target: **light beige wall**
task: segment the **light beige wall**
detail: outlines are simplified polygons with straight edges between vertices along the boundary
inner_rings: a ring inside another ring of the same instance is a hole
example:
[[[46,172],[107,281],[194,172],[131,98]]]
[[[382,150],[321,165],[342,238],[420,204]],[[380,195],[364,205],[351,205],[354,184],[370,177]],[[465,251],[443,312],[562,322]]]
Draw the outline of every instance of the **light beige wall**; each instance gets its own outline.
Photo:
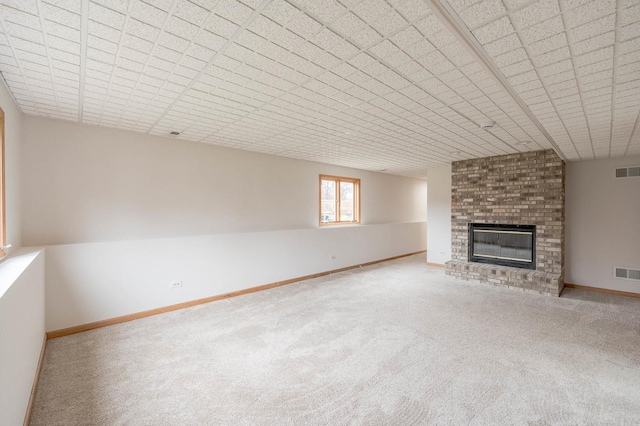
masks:
[[[426,226],[424,222],[246,233],[235,233],[188,237],[46,246],[47,316],[47,331],[55,330],[244,289],[261,285],[368,262],[424,249]],[[169,288],[172,281],[181,281],[183,286],[177,289]]]
[[[25,250],[16,250],[11,256],[0,264],[0,425],[21,425],[25,417],[45,333],[44,253],[38,250]]]
[[[47,331],[78,325],[278,281],[418,251],[426,248],[426,181],[407,178],[139,134],[34,117],[24,117],[24,241],[29,245],[46,245]],[[361,178],[362,225],[318,228],[318,185],[319,173]],[[171,281],[183,281],[183,288],[168,288]]]
[[[428,228],[427,251],[427,261],[432,263],[443,264],[451,259],[451,166],[445,166],[437,168],[428,169],[428,203],[427,224]]]
[[[7,255],[0,263],[0,425],[20,425],[24,419],[44,335],[44,255],[37,252],[26,254],[20,250],[22,229],[21,212],[22,195],[20,178],[21,176],[22,116],[4,85],[0,82],[0,105],[5,115],[5,163],[6,241],[14,247],[7,249]]]
[[[618,266],[640,269],[640,178],[614,179],[614,168],[640,164],[640,156],[632,157],[574,163],[568,163],[566,170],[566,214],[565,281],[575,284],[640,293],[640,282],[617,279],[613,277],[613,267]]]
[[[42,245],[200,235],[209,234],[316,228],[318,223],[318,176],[322,173],[361,178],[362,224],[377,224],[426,221],[426,182],[419,180],[261,154],[110,129],[26,116],[24,120],[24,240],[26,245]]]

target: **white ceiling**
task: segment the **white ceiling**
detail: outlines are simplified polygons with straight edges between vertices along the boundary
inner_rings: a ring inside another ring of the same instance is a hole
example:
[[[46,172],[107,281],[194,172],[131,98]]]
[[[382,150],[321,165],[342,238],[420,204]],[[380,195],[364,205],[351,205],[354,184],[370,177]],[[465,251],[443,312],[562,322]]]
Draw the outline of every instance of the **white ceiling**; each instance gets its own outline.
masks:
[[[499,0],[267,0],[0,0],[0,73],[20,108],[26,113],[165,136],[180,131],[178,138],[285,156],[421,178],[426,177],[426,169],[456,160],[551,148],[570,161],[640,154],[640,2],[636,0],[545,0],[539,1]],[[489,120],[497,122],[491,131],[481,130],[478,125]]]

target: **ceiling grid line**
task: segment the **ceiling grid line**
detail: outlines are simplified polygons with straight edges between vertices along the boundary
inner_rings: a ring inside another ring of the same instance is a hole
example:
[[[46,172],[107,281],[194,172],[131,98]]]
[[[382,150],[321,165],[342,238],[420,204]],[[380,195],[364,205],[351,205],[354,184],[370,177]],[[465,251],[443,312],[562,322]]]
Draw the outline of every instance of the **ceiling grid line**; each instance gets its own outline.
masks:
[[[306,85],[318,78],[316,77],[309,76],[309,78],[297,85],[275,97],[265,104],[268,105],[297,89]],[[298,8],[305,13],[321,24],[323,28],[330,28],[326,22],[316,16],[314,17],[312,13],[302,6],[291,5]],[[366,51],[360,48],[358,51],[344,59],[340,59],[339,65],[347,63],[361,53]],[[220,129],[205,136],[199,141],[203,141],[235,123],[229,123]],[[335,101],[345,105],[347,107],[354,107],[341,100],[328,97]],[[257,106],[254,110],[248,112],[242,116],[243,118],[259,110]],[[322,119],[324,117],[319,117],[306,123],[307,125],[313,123]],[[286,131],[277,135],[273,135],[263,140],[266,140],[284,134]],[[334,115],[342,111],[337,111],[333,114],[329,114],[328,116]],[[350,9],[346,8],[348,12]],[[291,4],[288,0],[287,3]],[[305,41],[309,41],[306,38]],[[255,53],[259,54],[261,53],[257,52]]]
[[[409,24],[406,25],[400,28],[387,36],[383,36],[383,41],[391,38],[392,37],[398,33],[399,33],[415,24],[417,22],[424,18],[424,16],[422,16],[413,21],[409,21]],[[371,52],[368,52],[368,48],[372,47],[370,46],[366,46],[368,47],[361,48],[359,53],[358,51],[354,56],[355,56],[361,52],[364,52],[377,59],[379,63],[383,63],[388,69],[393,69],[389,64],[384,61],[379,57]],[[412,84],[417,86],[416,82],[415,81],[411,81],[412,79],[405,75],[404,76],[402,72],[395,71],[400,75],[407,79],[408,81],[412,82]],[[440,100],[435,96],[432,95],[434,94],[429,94],[435,99],[440,101],[440,103],[444,106],[446,106],[446,103],[444,101]],[[322,22],[322,20],[317,17],[313,17],[319,21],[320,22],[326,27],[327,27],[327,23],[326,22]],[[309,11],[302,8],[307,13],[311,15],[309,16],[313,16],[313,13]],[[331,30],[339,34],[340,32],[335,29],[336,28],[331,28]],[[495,136],[497,135],[492,135],[492,139],[493,138],[500,140],[501,139]],[[448,120],[447,118],[441,115],[440,115],[443,119]],[[378,41],[373,45],[381,43],[382,41]],[[434,75],[434,78],[436,78],[440,81],[441,81],[438,77]],[[463,130],[468,132],[468,130],[463,128],[460,128]],[[465,115],[463,115],[465,118],[471,120]],[[455,92],[454,89],[451,88],[449,89]],[[505,143],[507,146],[511,147],[510,145]],[[347,60],[344,61],[348,61],[348,58]],[[411,113],[410,111],[407,112]],[[455,126],[455,123],[451,123],[454,124]],[[450,105],[449,108],[451,108]],[[481,90],[483,89],[478,89]]]
[[[582,107],[583,115],[587,124],[587,131],[589,135],[589,139],[593,158],[596,158],[592,133],[589,123],[588,116],[588,111],[584,101],[583,92],[579,75],[579,68],[576,63],[576,56],[573,50],[573,39],[571,31],[567,30],[566,34],[568,41],[568,47],[570,54],[570,58],[572,65],[572,67],[576,77],[576,84],[578,88],[578,93]],[[559,1],[560,15],[564,28],[568,30],[568,25],[567,25],[563,1]],[[558,112],[558,116],[565,126],[566,130],[566,124],[560,112]],[[575,147],[575,142],[569,130],[567,129],[569,136],[574,143]],[[549,96],[555,108],[556,104],[553,99]],[[512,21],[512,25],[516,26],[516,23]],[[545,87],[546,91],[546,86],[541,78]],[[525,50],[528,50],[525,45]],[[614,74],[615,76],[615,69]]]
[[[576,146],[575,142],[564,120],[558,111],[558,108],[556,103],[552,96],[550,96],[548,88],[545,86],[544,81],[539,71],[535,67],[533,71],[534,71],[538,79],[543,82],[542,87],[545,92],[545,94],[549,101],[553,106],[555,111],[555,114],[560,122],[561,122],[565,132],[566,133],[574,148],[581,161],[583,159],[579,151]],[[524,41],[519,33],[520,32],[516,32],[517,37],[518,37],[523,48],[527,53],[528,57],[531,58],[532,56]],[[517,29],[516,25],[509,16],[510,23]],[[575,76],[575,67],[573,70]]]
[[[25,113],[276,155],[422,178],[429,168],[459,160],[553,148],[567,161],[640,154],[640,4],[627,0],[309,0],[5,0],[0,0],[0,73],[16,104]],[[491,131],[482,131],[479,125],[491,120],[497,124]]]
[[[388,69],[394,69],[380,59],[376,58],[374,54],[367,50],[377,44],[392,37],[409,27],[413,26],[417,22],[424,18],[420,17],[414,21],[409,23],[393,32],[387,36],[382,36],[382,39],[377,41],[371,45],[364,47],[358,47],[358,51],[339,62],[344,65],[357,56],[363,53],[367,54],[375,58],[379,62],[384,64]],[[298,7],[305,13],[321,24],[323,28],[327,28],[340,35],[340,32],[334,28],[330,27],[328,23],[304,7]],[[290,93],[297,88],[302,87],[316,79],[316,77],[310,77],[310,78],[280,95],[266,104],[269,104],[287,94]],[[234,124],[229,122],[227,125],[208,135],[200,139],[201,142]],[[264,139],[263,142],[286,133],[286,130],[278,134],[272,135]],[[305,125],[310,125],[325,118],[319,117],[306,123]],[[334,99],[348,107],[353,108],[357,108],[357,106],[345,103],[338,99]],[[327,116],[337,115],[345,110],[341,110]],[[247,116],[254,112],[259,108],[246,113],[243,117]],[[439,101],[444,105],[447,103]],[[366,103],[362,101],[359,105]],[[375,75],[370,77],[375,79]],[[344,35],[343,38],[348,39]],[[347,9],[349,12],[351,9]]]
[[[83,124],[84,104],[84,98],[86,75],[87,40],[88,34],[89,6],[89,0],[81,0],[81,17],[80,40],[80,63],[78,105],[78,122]]]
[[[255,8],[251,14],[226,42],[219,48],[207,64],[183,91],[171,104],[159,118],[150,126],[150,132],[166,116],[167,112],[173,108],[177,104],[187,91],[192,88],[195,84],[205,72],[207,66],[214,64],[216,60],[238,37],[240,33],[246,29],[247,25],[253,21],[272,0],[262,0],[259,5]]]
[[[488,68],[489,72],[493,74],[517,104],[548,140],[554,148],[556,152],[562,159],[566,161],[566,157],[553,138],[546,129],[537,119],[526,103],[521,99],[494,62],[467,27],[462,23],[461,19],[458,15],[446,0],[425,0],[432,4],[434,9],[441,13],[444,21],[452,25],[456,32],[467,41],[467,45],[471,46],[473,51],[479,56],[480,62]],[[441,11],[438,6],[442,7]]]
[[[634,136],[635,135],[639,134],[640,130],[640,111],[637,116],[632,130],[629,139],[624,155],[626,156],[629,149],[633,140]]]
[[[387,40],[410,27],[414,26],[417,22],[421,21],[424,17],[420,17],[404,26],[387,36],[383,36],[382,40],[376,42],[372,46],[362,47],[360,49],[360,53],[364,52],[376,59],[380,63],[392,70],[395,68],[388,63],[388,62],[374,53],[369,51],[369,49],[385,40]],[[474,121],[464,114],[456,110],[436,95],[432,93],[428,94],[443,105],[448,107],[462,117],[473,123]],[[400,75],[412,84],[413,86],[420,87],[420,86],[414,79],[398,70],[394,70]],[[455,92],[452,88],[444,83],[434,73],[433,77],[437,79],[451,90]],[[331,30],[345,38],[348,38],[339,32],[340,31],[332,27]],[[501,142],[512,148],[514,148],[499,139],[497,139]],[[440,117],[450,122],[450,120],[443,116]],[[304,11],[312,16],[309,11]],[[326,26],[326,22],[322,24]],[[492,133],[492,137],[496,137]],[[456,126],[458,124],[452,123]]]
[[[117,45],[113,66],[117,63],[122,45],[122,41],[130,18],[130,12],[133,2],[134,1],[128,1],[127,12],[117,44]],[[101,116],[100,123],[102,123],[104,115],[105,106],[107,106],[108,96],[111,91],[114,78],[114,73],[111,73],[107,87],[105,93],[104,99],[100,108]],[[84,37],[88,38],[88,34]],[[88,26],[87,28],[87,34],[88,32]],[[86,12],[89,14],[89,11]]]
[[[214,9],[210,9],[207,17],[203,23],[198,29],[194,35],[192,40],[189,40],[189,45],[181,54],[180,58],[173,63],[171,70],[167,71],[170,77],[175,74],[175,71],[178,67],[183,59],[188,56],[187,53],[192,46],[196,45],[193,40],[205,30],[205,26],[212,16],[215,16]],[[166,32],[163,25],[160,29],[161,31],[156,38],[145,64],[143,64],[143,70],[150,66],[149,63],[153,58],[153,53],[159,45],[161,35]],[[143,110],[134,124],[140,123],[140,118],[147,112],[149,107],[158,96],[165,88],[170,79],[167,78],[153,96],[150,102]],[[165,23],[172,17],[178,0],[174,0],[172,7],[167,12]],[[145,74],[141,72],[132,91],[131,98],[138,86],[140,81]],[[147,132],[151,132],[156,123],[148,125]],[[210,62],[203,67],[203,72],[212,63]],[[189,91],[189,88],[185,86],[183,90],[183,94]],[[156,122],[160,121],[163,117],[159,117]],[[170,107],[165,110],[170,110]],[[196,77],[194,81],[198,80]]]
[[[161,35],[165,32],[164,29],[177,4],[178,0],[173,0],[171,6],[168,11],[160,31],[148,55],[147,60],[143,66],[143,70],[149,66],[149,62],[152,58],[152,54],[157,48]],[[131,90],[131,92],[126,102],[122,107],[122,110],[118,116],[118,122],[122,121],[122,117],[134,94],[143,77],[148,76],[142,71],[138,76],[134,86]],[[123,26],[122,33],[122,37],[126,36],[127,24],[129,21]],[[156,95],[163,89],[167,81],[165,81],[162,87],[159,88]],[[113,67],[117,66],[118,56],[117,56]],[[146,108],[140,115],[141,117],[146,112]]]
[[[617,86],[618,48],[620,33],[620,29],[621,23],[618,15],[616,13],[614,34],[613,57],[612,82],[611,109],[611,116],[609,134],[609,146],[608,155],[611,156],[611,151],[613,143],[614,129],[615,117]],[[616,0],[616,10],[620,9],[622,0]]]
[[[10,38],[6,37],[9,48],[12,50],[17,66],[20,71],[22,75],[22,79],[25,80],[24,77],[25,73],[20,60],[16,54],[16,50]],[[37,114],[39,111],[39,109],[30,86],[25,82],[26,89],[29,94],[30,100]],[[6,25],[1,15],[0,16],[0,31],[6,35]],[[6,79],[3,74],[3,79],[6,83]],[[19,103],[16,104],[19,106]]]
[[[60,114],[60,103],[56,88],[56,84],[55,77],[53,72],[51,56],[49,52],[49,46],[45,43],[43,44],[50,73],[51,76],[52,88],[58,114]],[[36,0],[36,7],[39,12],[39,17],[41,29],[44,38],[46,39],[47,35],[47,30],[46,28],[44,14],[40,12],[42,9],[42,4],[41,0]]]

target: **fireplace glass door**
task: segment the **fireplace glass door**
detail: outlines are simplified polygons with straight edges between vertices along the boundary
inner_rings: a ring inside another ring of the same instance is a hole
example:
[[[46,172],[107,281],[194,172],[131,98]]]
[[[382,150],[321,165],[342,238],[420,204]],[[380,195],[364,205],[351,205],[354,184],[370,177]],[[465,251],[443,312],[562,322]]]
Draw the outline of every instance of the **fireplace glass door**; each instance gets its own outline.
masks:
[[[470,231],[470,261],[487,263],[531,269],[535,269],[535,226],[527,225],[501,225],[471,224]]]

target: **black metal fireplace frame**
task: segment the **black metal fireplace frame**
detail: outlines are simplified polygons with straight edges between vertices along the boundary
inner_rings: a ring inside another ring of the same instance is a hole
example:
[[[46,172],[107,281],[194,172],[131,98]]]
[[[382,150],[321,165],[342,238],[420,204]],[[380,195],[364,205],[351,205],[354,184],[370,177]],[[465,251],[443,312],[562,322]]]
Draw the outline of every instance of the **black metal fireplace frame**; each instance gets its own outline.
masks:
[[[502,224],[469,223],[468,246],[468,254],[469,262],[473,262],[505,266],[535,270],[536,268],[536,225]],[[499,259],[487,258],[473,255],[474,230],[512,231],[531,231],[532,237],[532,261],[530,262],[504,259]]]

